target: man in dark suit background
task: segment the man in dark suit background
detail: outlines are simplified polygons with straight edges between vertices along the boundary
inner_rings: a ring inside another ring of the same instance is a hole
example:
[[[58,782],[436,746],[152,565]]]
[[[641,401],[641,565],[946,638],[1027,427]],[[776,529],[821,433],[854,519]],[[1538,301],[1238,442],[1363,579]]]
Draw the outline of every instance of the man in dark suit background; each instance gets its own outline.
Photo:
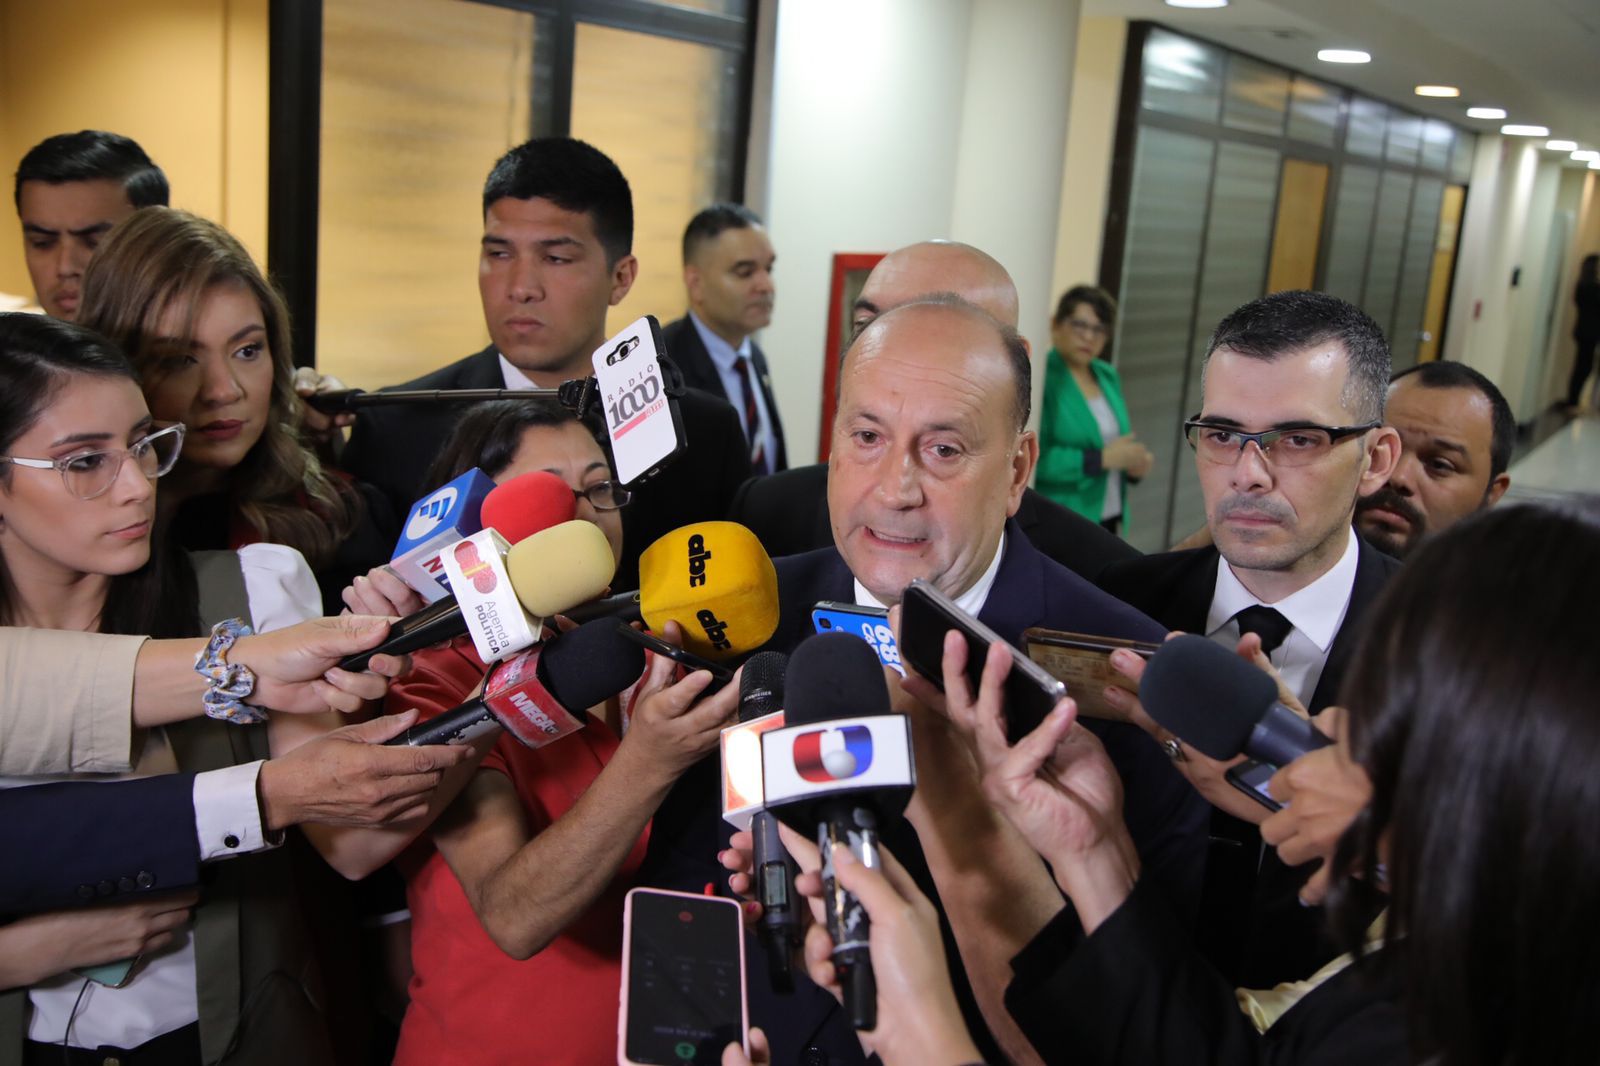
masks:
[[[1314,713],[1334,702],[1366,612],[1399,564],[1358,537],[1352,525],[1358,499],[1381,488],[1400,458],[1400,435],[1382,422],[1390,367],[1389,347],[1379,327],[1358,308],[1326,294],[1285,291],[1248,303],[1223,319],[1212,336],[1204,369],[1202,411],[1186,427],[1205,501],[1212,546],[1151,555],[1107,568],[1099,585],[1172,629],[1205,635],[1232,649],[1252,633],[1290,691]],[[1321,914],[1295,905],[1292,879],[1271,857],[1262,865],[1259,835],[1240,815],[1258,822],[1267,812],[1250,801],[1225,795],[1219,799],[1235,813],[1216,815],[1200,929],[1203,947],[1223,972],[1254,988],[1308,974]],[[1204,757],[1169,737],[1163,740],[1181,769],[1193,769]]]
[[[1158,639],[1162,628],[1036,551],[1013,520],[1037,457],[1037,439],[1026,427],[1032,383],[1026,348],[1016,332],[961,298],[947,295],[904,305],[879,317],[857,337],[844,362],[826,486],[833,544],[815,552],[777,560],[781,620],[769,647],[787,652],[810,632],[809,610],[821,598],[875,606],[896,604],[911,579],[924,578],[1011,641],[1036,623],[1133,639]],[[975,1035],[990,1057],[1026,1057],[1026,1045],[1000,1002],[1012,955],[1062,908],[1061,896],[1040,860],[983,799],[972,762],[940,718],[902,702],[912,716],[920,787],[905,824],[886,828],[885,842],[936,900],[949,920],[954,980]],[[1124,780],[1129,823],[1152,876],[1185,905],[1197,890],[1203,857],[1205,807],[1145,735],[1124,724],[1094,723]],[[692,860],[717,853],[718,829],[712,782],[685,777],[658,813],[652,829],[652,874],[679,886],[705,882],[708,873]],[[768,1034],[787,1052],[793,1032],[835,1031],[840,1014],[814,1018],[797,1004]]]
[[[757,476],[787,469],[787,458],[782,426],[764,354],[751,335],[770,324],[775,294],[772,272],[776,257],[760,217],[743,205],[718,203],[699,211],[687,225],[682,240],[683,274],[690,307],[686,315],[662,328],[669,355],[682,372],[688,385],[725,398],[738,411],[749,446],[753,471]]]
[[[916,299],[943,292],[954,293],[992,315],[999,322],[1015,330],[1018,320],[1018,299],[1013,280],[1000,263],[973,246],[947,241],[925,241],[901,248],[884,257],[870,273],[852,310],[853,332],[858,332],[876,315]],[[815,464],[747,481],[736,494],[728,517],[752,529],[774,558],[814,550],[834,543],[826,505],[827,465]],[[1100,526],[1028,488],[1023,493],[1014,518],[1033,546],[1055,561],[1091,581],[1111,562],[1140,557],[1136,549]]]
[[[606,312],[628,295],[639,267],[632,253],[633,215],[631,190],[625,177],[606,155],[578,139],[552,137],[532,140],[510,150],[494,165],[483,191],[484,230],[479,267],[479,288],[491,344],[483,350],[399,387],[404,389],[547,388],[594,373],[589,359],[605,338]],[[689,522],[722,518],[738,485],[751,474],[738,413],[721,399],[690,388],[679,399],[688,448],[655,477],[634,486],[634,499],[624,510],[623,557],[613,584],[619,589],[637,588],[637,558],[660,535]],[[341,463],[350,473],[381,488],[400,513],[433,486],[420,484],[424,473],[449,436],[462,409],[449,404],[367,408],[359,415]]]

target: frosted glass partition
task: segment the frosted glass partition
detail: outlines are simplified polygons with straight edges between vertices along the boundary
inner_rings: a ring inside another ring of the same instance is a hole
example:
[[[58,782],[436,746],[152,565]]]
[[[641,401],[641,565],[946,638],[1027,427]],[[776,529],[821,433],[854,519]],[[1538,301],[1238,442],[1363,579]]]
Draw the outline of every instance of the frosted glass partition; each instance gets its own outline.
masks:
[[[1331,148],[1336,142],[1341,109],[1340,90],[1301,75],[1297,75],[1293,78],[1288,125],[1288,137]]]
[[[1373,218],[1377,198],[1379,171],[1371,167],[1347,165],[1342,168],[1339,179],[1329,251],[1322,289],[1353,302],[1361,299]]]
[[[1369,263],[1360,304],[1387,334],[1391,334],[1397,286],[1399,279],[1414,177],[1409,173],[1390,170],[1383,173],[1375,216]]]
[[[1144,48],[1142,107],[1147,110],[1207,122],[1217,122],[1222,92],[1223,53],[1215,47],[1161,30],[1150,32]]]
[[[1229,56],[1221,122],[1228,127],[1280,137],[1283,133],[1288,101],[1290,78],[1283,69],[1237,54]]]
[[[1442,171],[1448,170],[1456,137],[1454,128],[1447,123],[1434,119],[1427,119],[1423,128],[1423,140],[1421,154],[1421,165],[1427,168]]]
[[[1439,178],[1421,177],[1416,182],[1406,234],[1403,266],[1395,299],[1394,324],[1389,334],[1395,370],[1415,366],[1418,351],[1443,196],[1444,182]]]
[[[1388,129],[1388,139],[1385,158],[1391,163],[1413,166],[1417,164],[1424,134],[1424,120],[1418,116],[1405,114],[1397,111],[1391,117]]]
[[[1383,156],[1388,113],[1388,109],[1384,104],[1364,98],[1354,96],[1349,104],[1345,145],[1346,152],[1377,158]]]
[[[1115,351],[1132,427],[1155,454],[1155,466],[1145,481],[1130,492],[1125,536],[1143,550],[1157,550],[1167,545],[1168,487],[1180,444],[1178,425],[1186,360],[1194,345],[1194,296],[1198,283],[1207,191],[1216,146],[1207,138],[1148,128],[1139,131],[1135,156],[1121,291],[1123,295]]]

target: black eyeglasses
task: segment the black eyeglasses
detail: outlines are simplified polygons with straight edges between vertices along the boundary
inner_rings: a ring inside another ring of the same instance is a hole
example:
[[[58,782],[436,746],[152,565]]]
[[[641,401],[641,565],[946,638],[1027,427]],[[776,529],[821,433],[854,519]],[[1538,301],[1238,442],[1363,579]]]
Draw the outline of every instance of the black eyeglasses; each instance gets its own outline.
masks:
[[[1309,422],[1289,425],[1257,433],[1245,432],[1235,426],[1212,423],[1196,418],[1184,422],[1186,441],[1201,459],[1215,464],[1231,464],[1237,461],[1247,444],[1254,442],[1264,458],[1276,465],[1288,467],[1309,465],[1323,458],[1340,442],[1379,427],[1383,424],[1377,421],[1355,426],[1331,427]]]
[[[35,469],[55,469],[59,472],[68,491],[82,500],[92,500],[107,492],[115,482],[126,458],[133,457],[146,477],[153,480],[169,473],[180,454],[186,428],[181,422],[153,431],[126,449],[103,449],[77,453],[54,460],[18,457],[0,457],[0,461]]]
[[[630,502],[632,495],[631,491],[623,488],[615,482],[609,480],[594,483],[581,490],[572,489],[575,499],[585,499],[598,510],[617,510]]]

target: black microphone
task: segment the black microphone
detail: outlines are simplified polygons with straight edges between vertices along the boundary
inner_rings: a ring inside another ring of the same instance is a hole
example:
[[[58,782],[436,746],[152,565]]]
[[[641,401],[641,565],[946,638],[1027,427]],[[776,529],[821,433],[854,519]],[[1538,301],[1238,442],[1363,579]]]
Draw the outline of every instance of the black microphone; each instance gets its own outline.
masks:
[[[385,742],[390,746],[465,743],[494,728],[503,727],[527,747],[539,747],[567,735],[586,724],[588,708],[621,691],[638,679],[644,668],[643,648],[618,634],[615,625],[601,619],[559,635],[491,668],[482,694]]]
[[[1140,684],[1140,699],[1153,720],[1213,760],[1229,760],[1241,754],[1279,768],[1299,757],[1333,742],[1310,722],[1278,701],[1278,689],[1272,678],[1216,642],[1197,635],[1181,635],[1164,642],[1149,660]]]
[[[769,974],[774,990],[785,995],[793,990],[792,953],[800,942],[800,917],[792,885],[799,870],[778,835],[779,822],[772,814],[764,809],[754,812],[751,824],[755,889],[763,910],[759,925],[769,962]],[[787,656],[780,652],[771,651],[758,653],[744,663],[740,677],[739,721],[746,722],[782,710]]]
[[[641,594],[638,590],[617,594],[577,605],[562,613],[572,621],[582,624],[597,619],[613,617],[627,623],[642,621]]]
[[[554,398],[563,406],[581,416],[599,398],[595,379],[590,377],[565,381],[556,388],[506,389],[431,389],[411,390],[389,389],[372,392],[360,389],[333,390],[303,396],[302,400],[322,413],[329,414],[345,413],[368,407],[396,405],[453,403],[535,398]]]
[[[879,839],[883,827],[901,817],[915,787],[909,720],[892,711],[879,657],[867,643],[850,634],[836,632],[810,636],[792,654],[785,677],[785,727],[763,734],[763,784],[767,806],[780,820],[801,832],[816,832],[821,852],[827,925],[834,945],[832,957],[853,1026],[867,1032],[876,1026],[876,989],[869,948],[870,921],[863,905],[834,878],[834,850],[847,847],[864,866],[880,868]]]

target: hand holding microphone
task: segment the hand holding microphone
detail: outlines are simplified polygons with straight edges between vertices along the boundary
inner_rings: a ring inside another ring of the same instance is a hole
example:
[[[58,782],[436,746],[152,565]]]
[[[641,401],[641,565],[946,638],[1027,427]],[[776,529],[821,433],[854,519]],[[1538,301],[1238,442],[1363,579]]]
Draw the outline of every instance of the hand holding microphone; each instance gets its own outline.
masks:
[[[869,948],[870,920],[858,901],[839,885],[834,875],[835,854],[848,848],[866,866],[878,865],[878,839],[885,824],[902,816],[916,783],[908,718],[892,713],[879,659],[867,643],[842,632],[808,637],[793,653],[786,676],[785,727],[762,735],[763,779],[766,806],[784,823],[802,833],[815,833],[821,855],[828,931],[833,943],[832,958],[854,1028],[870,1032],[876,1024],[877,996]]]
[[[526,747],[537,748],[574,732],[586,724],[587,709],[634,684],[645,666],[642,649],[620,635],[612,624],[600,619],[554,638],[491,667],[480,695],[385,742],[392,745],[464,744],[496,728],[504,728]]]

